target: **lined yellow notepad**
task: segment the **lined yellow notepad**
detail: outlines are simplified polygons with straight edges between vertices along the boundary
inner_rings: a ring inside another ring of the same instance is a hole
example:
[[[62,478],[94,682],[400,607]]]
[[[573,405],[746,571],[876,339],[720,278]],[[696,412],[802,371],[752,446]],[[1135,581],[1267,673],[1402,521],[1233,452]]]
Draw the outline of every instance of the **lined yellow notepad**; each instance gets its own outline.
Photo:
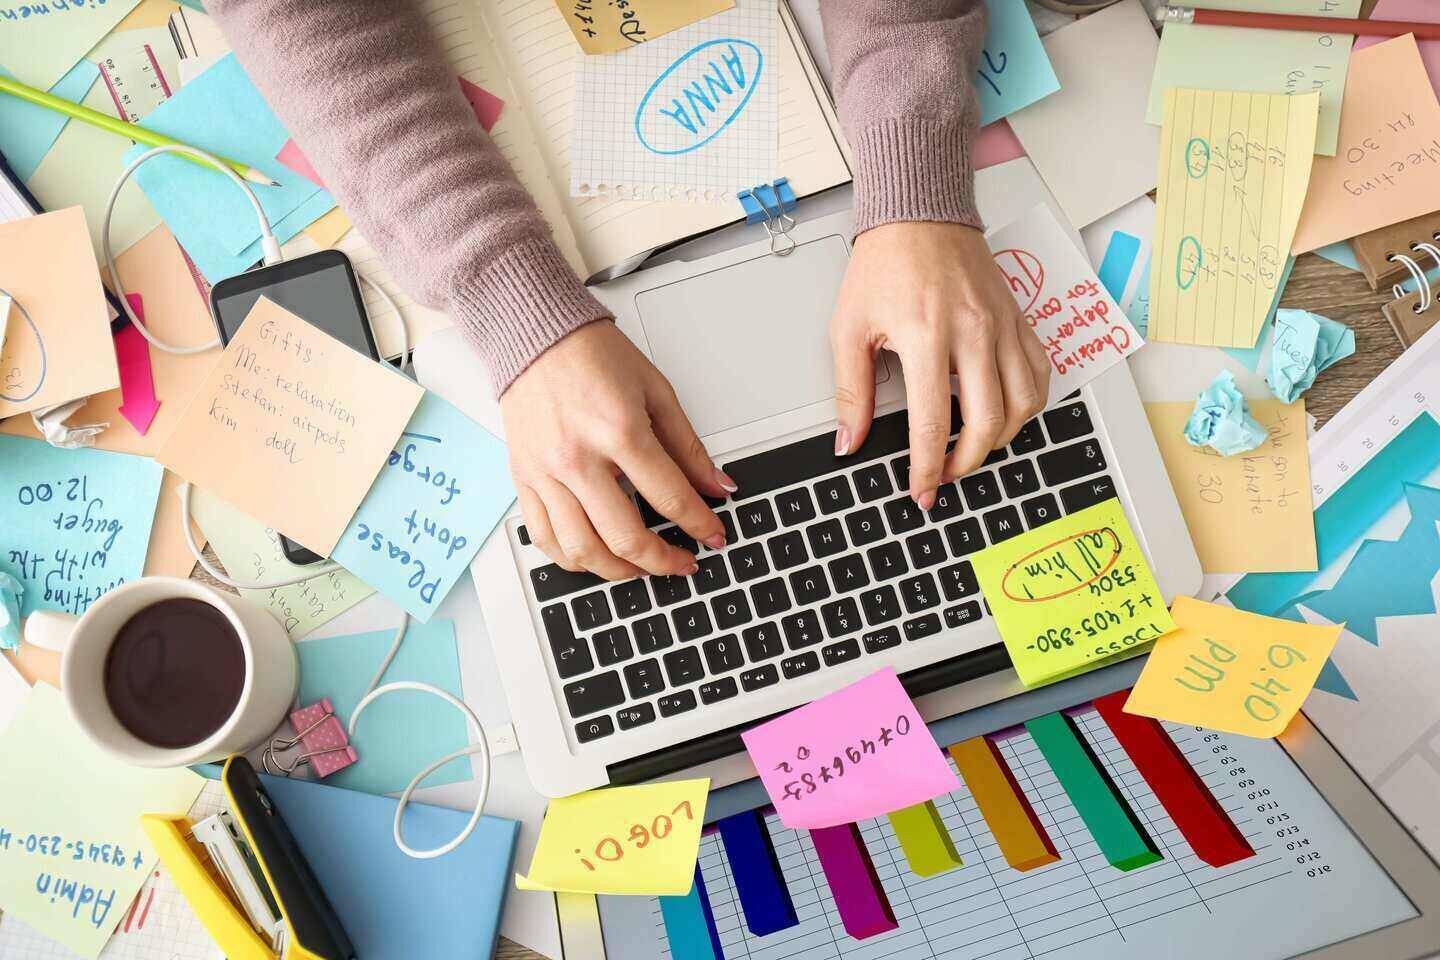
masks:
[[[1225,347],[1253,347],[1276,292],[1307,191],[1317,130],[1319,96],[1239,93],[1172,88],[1165,92],[1148,339]]]

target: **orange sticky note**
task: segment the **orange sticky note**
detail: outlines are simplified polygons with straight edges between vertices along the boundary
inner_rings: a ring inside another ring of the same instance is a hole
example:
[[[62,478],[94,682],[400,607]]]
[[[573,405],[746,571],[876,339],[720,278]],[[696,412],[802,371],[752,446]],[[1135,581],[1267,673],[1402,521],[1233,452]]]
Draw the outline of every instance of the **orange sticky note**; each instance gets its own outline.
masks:
[[[1440,106],[1413,35],[1405,35],[1352,53],[1343,101],[1336,156],[1315,158],[1308,190],[1291,250],[1297,254],[1440,209]]]
[[[117,388],[119,376],[109,325],[109,314],[82,207],[74,207],[47,214],[0,223],[0,287],[13,298],[0,357],[0,419]]]
[[[1258,615],[1181,596],[1176,598],[1170,612],[1178,628],[1157,640],[1124,708],[1126,712],[1253,737],[1274,737],[1281,733],[1304,702],[1338,639],[1342,626],[1318,626]]]
[[[384,365],[373,361],[264,297],[255,304],[156,456],[163,465],[316,552],[327,556],[364,496],[423,395],[421,387]]]

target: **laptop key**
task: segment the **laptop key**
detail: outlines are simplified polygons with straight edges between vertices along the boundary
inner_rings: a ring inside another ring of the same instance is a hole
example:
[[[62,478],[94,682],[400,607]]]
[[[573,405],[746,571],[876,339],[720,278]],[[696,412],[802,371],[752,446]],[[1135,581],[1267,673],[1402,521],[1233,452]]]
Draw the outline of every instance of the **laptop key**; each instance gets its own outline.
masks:
[[[805,548],[803,536],[800,531],[791,531],[771,538],[767,542],[773,566],[776,572],[794,567],[806,562],[809,558]]]
[[[963,604],[944,609],[944,616],[946,625],[952,628],[956,628],[980,619],[982,615],[980,602],[976,601],[970,601]]]
[[[1046,442],[1038,417],[1034,418],[1023,425],[1011,442],[1010,447],[1013,453],[1017,455],[1028,454],[1044,447]]]
[[[727,545],[732,545],[738,542],[739,538],[732,515],[729,511],[719,511],[715,514],[722,523]]]
[[[626,699],[621,684],[619,672],[609,671],[573,682],[563,686],[563,692],[570,715],[578,718],[617,707]]]
[[[969,517],[945,526],[945,535],[952,555],[958,558],[982,549],[986,546],[979,519],[975,517]]]
[[[624,677],[632,699],[640,699],[663,690],[665,686],[658,660],[650,658],[625,666]]]
[[[673,526],[657,531],[660,538],[668,543],[694,555],[699,552],[699,546],[696,540],[678,526]]]
[[[828,645],[822,648],[821,652],[826,666],[834,666],[858,659],[861,653],[859,641],[853,638],[837,643]]]
[[[1022,502],[1021,509],[1028,528],[1033,529],[1060,517],[1060,510],[1053,495],[1047,493]]]
[[[687,578],[679,576],[650,576],[649,580],[656,602],[660,606],[667,606],[688,599],[691,595],[691,588]]]
[[[876,580],[884,580],[905,574],[908,570],[902,546],[899,542],[888,542],[870,549],[867,553]]]
[[[925,638],[939,633],[942,628],[940,615],[932,613],[924,616],[907,621],[903,624],[904,633],[908,640],[916,640]]]
[[[921,569],[944,562],[946,556],[940,532],[932,528],[913,535],[906,540],[906,547],[912,568]]]
[[[596,575],[587,571],[577,572],[568,571],[558,565],[551,563],[529,571],[533,592],[538,602],[543,603],[586,589],[603,584],[604,580]]]
[[[1012,499],[1016,499],[1033,494],[1041,488],[1040,480],[1030,459],[1016,461],[1002,468],[998,471],[1007,496]]]
[[[753,538],[765,535],[777,529],[777,523],[773,509],[768,501],[760,500],[755,502],[736,506],[736,512],[740,530],[745,538]]]
[[[954,483],[946,483],[939,486],[937,490],[935,503],[927,514],[931,523],[940,523],[955,518],[963,512],[963,508],[958,490]]]
[[[782,578],[778,577],[751,585],[750,591],[755,613],[758,617],[770,617],[788,610],[793,605],[787,592]]]
[[[982,462],[982,466],[990,466],[1005,461],[1008,457],[1008,448],[1002,447],[991,451]]]
[[[856,471],[852,477],[860,502],[869,503],[890,496],[894,491],[885,464],[873,464]]]
[[[846,515],[845,523],[850,535],[850,539],[854,546],[862,547],[884,538],[886,534],[882,522],[879,510],[873,506]]]
[[[729,560],[736,583],[743,583],[769,573],[770,569],[763,545],[759,543],[749,543],[728,551]]]
[[[828,565],[831,579],[837,591],[842,593],[858,590],[868,585],[871,581],[863,559],[859,554],[850,554],[830,561]]]
[[[570,600],[576,622],[582,631],[590,631],[605,625],[614,618],[604,592],[597,591]]]
[[[542,621],[554,658],[558,675],[562,679],[569,679],[589,672],[594,667],[586,641],[576,637],[564,603],[554,603],[541,609]]]
[[[1094,428],[1088,411],[1083,403],[1074,403],[1045,412],[1042,416],[1052,444],[1060,444],[1092,433]]]
[[[837,517],[806,527],[806,535],[809,542],[812,556],[816,559],[832,556],[847,549],[841,522]]]
[[[1108,476],[1102,476],[1059,490],[1061,501],[1067,513],[1072,513],[1117,496],[1116,488],[1112,479]]]
[[[816,512],[814,503],[807,488],[801,487],[775,496],[775,502],[781,523],[787,527],[795,526],[815,518]]]
[[[725,630],[732,629],[750,621],[753,616],[744,590],[737,590],[714,597],[711,601],[714,616],[718,629]]]
[[[636,645],[640,653],[645,654],[652,653],[669,646],[674,642],[667,619],[663,614],[657,614],[631,623],[631,628],[634,633]]]
[[[862,641],[866,652],[873,654],[901,645],[900,631],[894,627],[887,627],[880,630],[868,632],[862,635]]]
[[[731,677],[725,677],[703,683],[699,686],[699,694],[702,702],[708,705],[736,696],[739,692],[735,679]]]
[[[961,478],[959,484],[967,504],[972,511],[992,506],[1000,502],[1001,492],[993,474],[987,470]]]
[[[697,700],[693,691],[689,690],[682,690],[660,697],[657,702],[661,716],[670,717],[695,708],[697,704]]]
[[[924,524],[925,520],[924,514],[914,500],[907,496],[902,496],[889,501],[884,505],[884,509],[890,530],[894,535],[899,535],[915,530]]]
[[[676,634],[682,642],[693,641],[711,633],[713,629],[706,605],[701,602],[695,602],[675,609],[672,613]]]
[[[741,635],[750,662],[758,662],[778,656],[784,652],[784,648],[779,627],[772,621],[746,628]]]
[[[665,671],[671,686],[683,686],[698,680],[704,676],[704,671],[699,650],[694,647],[682,647],[663,656]]]
[[[907,454],[897,458],[891,462],[891,468],[897,488],[902,491],[908,491],[909,485],[910,456]]]
[[[654,721],[656,716],[654,707],[649,702],[632,705],[617,712],[616,716],[620,730],[628,730]]]
[[[692,576],[696,592],[701,595],[707,594],[730,585],[730,580],[724,557],[714,553],[697,560],[698,571]]]
[[[950,601],[960,600],[979,591],[978,581],[969,560],[960,562],[943,568],[939,572],[939,579],[945,598]]]
[[[893,587],[886,584],[877,588],[865,591],[860,597],[867,624],[873,627],[901,616],[899,602]]]
[[[734,634],[727,634],[704,641],[702,648],[709,673],[725,673],[743,666],[744,660],[740,642]]]
[[[609,716],[601,716],[576,724],[575,728],[577,741],[581,743],[586,743],[614,733],[614,725]]]
[[[643,579],[636,579],[613,585],[610,590],[611,598],[616,613],[624,619],[648,612],[651,608],[651,600]]]
[[[600,666],[607,667],[631,658],[634,654],[628,634],[624,626],[616,626],[600,632],[593,637],[595,656]]]
[[[827,635],[833,639],[845,636],[858,630],[862,627],[861,615],[856,601],[850,596],[825,604],[820,608]]]
[[[822,568],[817,565],[790,574],[790,583],[794,599],[797,605],[808,606],[826,599],[830,596],[830,589]]]
[[[1057,486],[1105,470],[1107,465],[1103,452],[1097,438],[1092,437],[1071,445],[1046,451],[1038,455],[1037,460],[1041,474],[1048,486]]]
[[[801,649],[819,642],[823,639],[819,620],[815,613],[807,610],[785,616],[781,621],[787,640],[788,645],[791,650]]]
[[[908,613],[916,613],[940,604],[939,592],[933,577],[930,573],[923,573],[918,576],[906,579],[899,584],[899,591]]]
[[[1007,505],[986,513],[983,518],[991,544],[997,544],[1023,532],[1023,528],[1018,513],[1013,505]]]
[[[793,679],[817,671],[820,667],[820,660],[812,650],[803,653],[794,655],[784,658],[781,662],[781,669],[785,679]]]
[[[761,666],[742,671],[739,676],[741,687],[748,692],[773,685],[779,681],[779,674],[774,664],[767,664]]]
[[[849,508],[854,505],[854,497],[850,488],[850,481],[842,474],[818,482],[813,487],[822,514],[829,515]]]

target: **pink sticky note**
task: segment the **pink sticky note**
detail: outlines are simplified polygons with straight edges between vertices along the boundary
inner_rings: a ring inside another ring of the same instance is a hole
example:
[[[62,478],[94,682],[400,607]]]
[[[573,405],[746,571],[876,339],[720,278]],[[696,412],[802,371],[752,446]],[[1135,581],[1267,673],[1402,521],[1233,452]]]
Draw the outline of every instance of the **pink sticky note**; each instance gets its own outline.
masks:
[[[123,401],[116,409],[134,428],[142,436],[148,432],[160,405],[155,395],[148,341],[133,324],[128,324],[113,336]],[[126,293],[126,299],[135,315],[144,323],[143,301],[138,293]]]
[[[1430,22],[1440,22],[1440,5],[1431,0],[1378,0],[1369,19],[1378,20]],[[1417,41],[1421,57],[1432,86],[1440,95],[1440,41],[1425,40]],[[1360,50],[1383,42],[1390,38],[1377,36],[1361,36],[1356,39],[1353,49]]]
[[[925,801],[959,788],[957,777],[902,686],[893,667],[881,670],[847,687],[742,734],[748,752],[784,825],[799,829],[817,829],[875,817]]]
[[[1008,123],[1002,118],[981,128],[972,145],[972,166],[977,170],[1026,156],[1025,150]]]
[[[317,171],[293,139],[287,139],[281,150],[277,154],[275,159],[291,170],[305,177],[323,189],[326,189]]]

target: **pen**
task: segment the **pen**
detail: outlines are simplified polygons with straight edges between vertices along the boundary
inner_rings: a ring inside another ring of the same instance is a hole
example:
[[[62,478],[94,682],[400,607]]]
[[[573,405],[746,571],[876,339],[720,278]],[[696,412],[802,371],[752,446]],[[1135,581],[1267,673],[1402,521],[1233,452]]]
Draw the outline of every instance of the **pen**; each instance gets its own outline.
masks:
[[[1187,23],[1324,33],[1394,37],[1412,32],[1418,40],[1440,40],[1440,23],[1376,20],[1360,20],[1341,18],[1291,15],[1169,6],[1160,6],[1154,14],[1155,22],[1162,25],[1172,23]]]
[[[32,104],[61,113],[67,116],[150,147],[183,143],[172,138],[104,114],[80,104],[71,102],[0,75],[0,92],[7,93]],[[248,165],[221,158],[224,164],[247,181],[264,186],[277,186],[276,182],[262,172]],[[208,161],[186,154],[179,154],[189,161],[207,167],[214,167]]]

